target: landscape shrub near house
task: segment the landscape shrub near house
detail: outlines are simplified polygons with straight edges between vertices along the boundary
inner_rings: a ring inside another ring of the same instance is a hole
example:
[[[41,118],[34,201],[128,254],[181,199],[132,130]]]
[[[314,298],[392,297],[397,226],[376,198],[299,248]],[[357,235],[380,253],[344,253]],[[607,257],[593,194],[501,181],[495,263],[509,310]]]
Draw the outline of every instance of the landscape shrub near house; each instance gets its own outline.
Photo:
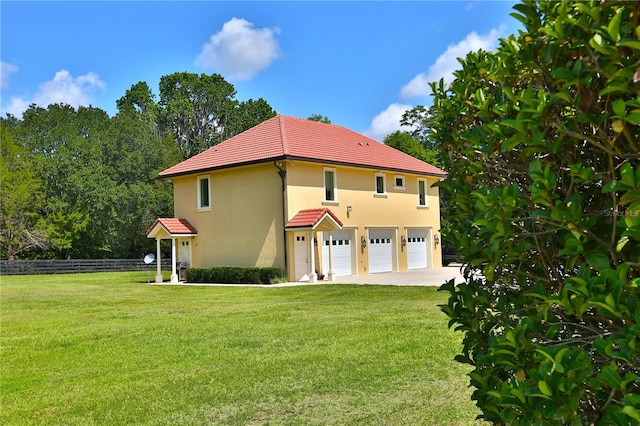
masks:
[[[435,100],[428,119],[432,135],[444,142],[443,151],[449,153],[452,168],[440,187],[450,198],[450,213],[442,236],[456,244],[461,255],[467,260],[465,285],[444,285],[451,298],[441,309],[451,318],[449,325],[465,332],[463,350],[457,359],[474,367],[470,375],[474,398],[485,419],[498,424],[600,424],[627,425],[640,422],[640,2],[590,1],[568,2],[526,1],[515,6],[513,16],[524,24],[524,30],[503,40],[495,53],[479,52],[468,54],[450,86],[432,84]]]
[[[198,268],[188,268],[186,272],[186,277],[188,282],[197,283],[212,283],[235,284],[241,283],[258,284],[271,284],[285,279],[283,272],[280,268],[270,267],[251,267],[229,266],[224,266],[220,267]]]

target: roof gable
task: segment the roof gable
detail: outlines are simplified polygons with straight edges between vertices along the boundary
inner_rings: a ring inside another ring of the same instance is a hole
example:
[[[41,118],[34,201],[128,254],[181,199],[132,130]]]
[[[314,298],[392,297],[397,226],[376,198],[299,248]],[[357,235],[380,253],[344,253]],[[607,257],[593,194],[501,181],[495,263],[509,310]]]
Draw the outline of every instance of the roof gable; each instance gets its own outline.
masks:
[[[197,235],[197,231],[186,219],[178,218],[159,218],[151,225],[146,234],[148,238],[155,238],[160,235],[167,236],[192,236]]]
[[[285,226],[285,229],[308,229],[313,230],[318,229],[322,230],[341,229],[343,224],[331,210],[327,208],[318,208],[316,209],[307,209],[299,211]]]
[[[160,173],[158,177],[165,178],[224,168],[282,159],[295,159],[395,171],[409,172],[440,177],[444,177],[446,173],[438,168],[393,148],[344,127],[287,116],[278,115],[201,153],[194,156]]]

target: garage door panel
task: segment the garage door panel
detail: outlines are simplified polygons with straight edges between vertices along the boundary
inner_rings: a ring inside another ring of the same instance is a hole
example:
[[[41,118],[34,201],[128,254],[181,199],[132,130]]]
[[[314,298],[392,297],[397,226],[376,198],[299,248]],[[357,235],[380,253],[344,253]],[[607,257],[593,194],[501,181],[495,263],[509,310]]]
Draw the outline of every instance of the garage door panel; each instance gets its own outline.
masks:
[[[392,245],[391,231],[387,230],[369,230],[369,269],[370,273],[389,272],[393,270],[393,263],[392,259],[393,254]]]
[[[348,276],[353,275],[352,268],[352,247],[353,243],[351,239],[351,233],[347,231],[334,231],[332,234],[332,240],[333,270],[336,276]],[[323,258],[323,272],[326,276],[329,271],[329,234],[324,231],[323,236],[322,252]]]
[[[410,269],[416,269],[427,268],[428,264],[427,241],[427,230],[416,230],[407,230],[407,245],[408,267]]]

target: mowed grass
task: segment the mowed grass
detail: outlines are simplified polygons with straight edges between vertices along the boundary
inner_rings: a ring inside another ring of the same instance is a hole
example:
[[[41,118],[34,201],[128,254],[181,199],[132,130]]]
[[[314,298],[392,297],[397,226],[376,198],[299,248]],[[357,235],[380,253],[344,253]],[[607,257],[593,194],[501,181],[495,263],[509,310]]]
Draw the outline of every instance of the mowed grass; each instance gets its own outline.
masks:
[[[1,278],[0,344],[1,424],[136,425],[474,425],[479,412],[469,398],[467,368],[453,361],[462,337],[447,328],[447,317],[436,307],[447,295],[428,287],[325,285],[274,288],[169,286],[147,285],[147,272],[137,273],[105,273],[49,276],[5,276]]]

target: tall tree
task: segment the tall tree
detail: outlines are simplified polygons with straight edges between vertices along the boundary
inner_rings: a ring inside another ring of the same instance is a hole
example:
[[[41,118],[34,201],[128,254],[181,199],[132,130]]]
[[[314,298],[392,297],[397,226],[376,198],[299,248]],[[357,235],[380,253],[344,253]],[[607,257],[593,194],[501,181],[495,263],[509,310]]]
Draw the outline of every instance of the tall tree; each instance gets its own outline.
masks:
[[[419,105],[409,110],[405,111],[402,116],[401,121],[401,126],[406,126],[413,129],[413,130],[409,132],[411,136],[423,143],[430,143],[430,133],[431,127],[429,124],[430,115],[428,110],[425,106]]]
[[[159,88],[160,92],[160,99],[159,104],[161,108],[160,126],[174,136],[184,158],[188,158],[224,140],[225,129],[238,103],[235,99],[236,92],[233,86],[218,74],[209,75],[181,72],[161,77]]]
[[[34,171],[27,151],[14,143],[12,134],[3,123],[0,123],[0,192],[0,257],[11,260],[23,253],[35,250],[45,250],[49,245],[46,229],[38,225],[43,201],[42,182]]]
[[[223,139],[227,139],[253,127],[275,116],[276,112],[272,108],[264,99],[260,98],[255,101],[251,99],[240,103],[234,110],[230,117],[222,135]]]
[[[136,114],[140,118],[151,123],[155,126],[157,126],[159,107],[154,95],[146,82],[138,82],[125,92],[125,95],[116,101],[116,104],[120,114]]]
[[[478,52],[467,55],[450,86],[431,84],[435,96],[431,126],[441,135],[452,166],[440,189],[449,194],[453,212],[442,234],[455,241],[466,261],[464,285],[445,284],[451,298],[442,308],[451,318],[450,324],[464,332],[463,349],[457,360],[472,365],[471,384],[477,389],[472,393],[486,420],[499,424],[600,424],[627,425],[640,423],[640,127],[640,2],[571,1],[555,2],[525,0],[516,6],[514,15],[524,26],[524,30],[501,41],[496,53]]]
[[[159,84],[160,96],[158,102],[146,82],[135,83],[117,102],[119,114],[135,115],[140,119],[153,125],[156,132],[165,137],[170,136],[178,147],[183,160],[277,115],[271,106],[262,98],[240,102],[235,99],[236,92],[234,87],[218,74],[209,75],[181,72],[168,75],[162,77]]]
[[[110,218],[113,214],[113,207],[117,194],[114,190],[115,171],[109,165],[115,153],[102,149],[109,140],[107,136],[110,121],[108,116],[102,109],[81,107],[77,111],[69,105],[52,104],[46,109],[33,106],[24,113],[20,129],[21,140],[31,151],[33,160],[41,177],[46,184],[44,188],[46,204],[44,208],[45,216],[59,220],[51,229],[60,229],[59,238],[66,234],[70,240],[62,243],[63,247],[72,246],[67,253],[57,253],[57,257],[64,254],[76,257],[108,257],[110,249],[106,238],[114,231]],[[86,223],[86,228],[82,229],[72,226],[77,222]],[[73,234],[74,227],[79,234]]]
[[[120,114],[113,118],[109,139],[110,143],[104,147],[109,152],[119,152],[124,154],[115,156],[110,166],[115,172],[114,188],[118,196],[114,203],[115,214],[112,220],[117,231],[110,234],[109,244],[113,257],[139,257],[151,248],[145,234],[148,227],[157,217],[173,215],[173,193],[171,184],[156,179],[157,174],[164,169],[180,161],[182,157],[171,136],[160,137],[156,133],[153,126],[137,114]]]
[[[438,165],[445,170],[449,170],[451,166],[448,153],[444,148],[447,142],[448,133],[440,129],[447,129],[450,124],[443,121],[449,118],[441,114],[440,110],[432,106],[428,108],[422,105],[418,105],[412,109],[405,112],[401,119],[401,125],[410,128],[408,132],[412,138],[419,141],[425,148],[429,152],[434,152],[436,156]]]
[[[421,160],[431,164],[435,166],[439,166],[439,160],[436,151],[432,149],[427,149],[417,140],[412,137],[409,133],[401,131],[397,131],[390,134],[384,138],[383,143]]]

